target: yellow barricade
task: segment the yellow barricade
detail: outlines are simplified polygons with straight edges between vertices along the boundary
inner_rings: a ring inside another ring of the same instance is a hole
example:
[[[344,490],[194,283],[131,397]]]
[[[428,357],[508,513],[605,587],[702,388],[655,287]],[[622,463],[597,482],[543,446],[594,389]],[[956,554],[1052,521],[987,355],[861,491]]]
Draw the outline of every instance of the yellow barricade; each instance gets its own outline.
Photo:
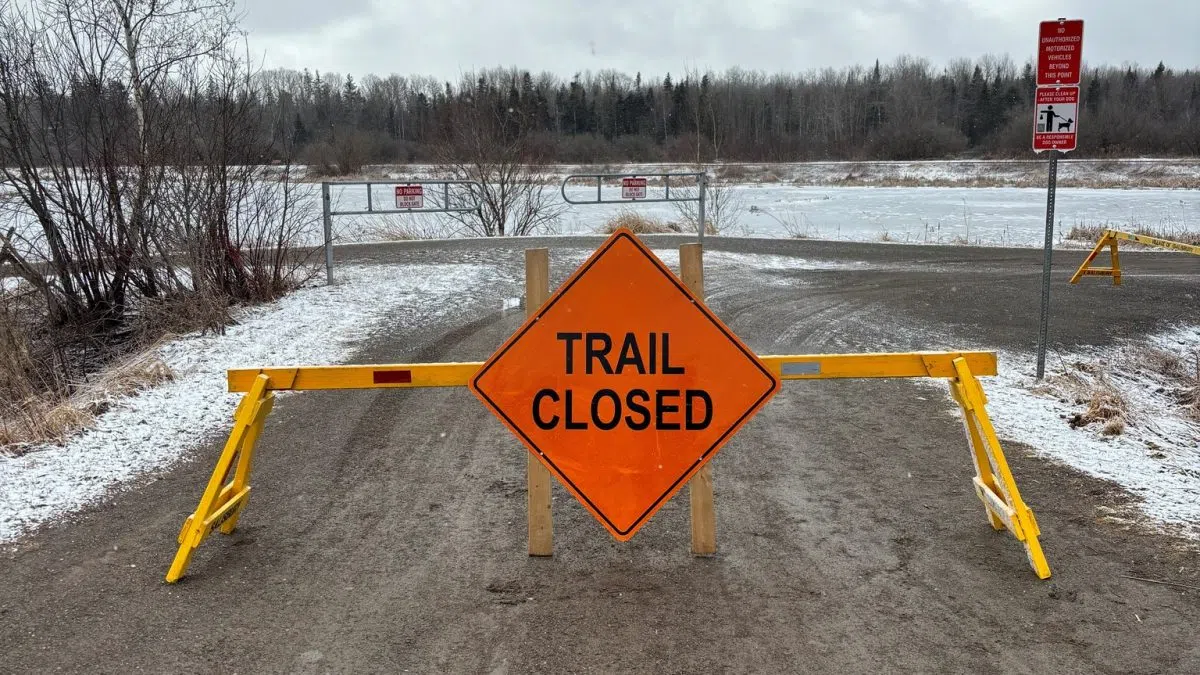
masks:
[[[179,536],[179,548],[165,580],[170,584],[184,576],[194,550],[216,528],[229,535],[235,528],[250,491],[249,479],[255,443],[273,405],[274,391],[392,388],[464,387],[483,363],[437,363],[431,364],[292,367],[229,370],[228,383],[230,392],[246,392],[237,409],[233,430],[195,512],[185,522]],[[902,353],[760,356],[761,360],[783,380],[870,378],[941,378],[949,380],[952,396],[962,408],[967,438],[976,468],[974,486],[994,529],[1008,529],[1025,547],[1031,566],[1039,578],[1048,578],[1051,573],[1038,541],[1039,531],[1031,509],[1023,502],[985,408],[987,402],[977,377],[997,374],[996,354],[989,352],[916,352]]]
[[[1072,277],[1069,283],[1076,284],[1085,276],[1112,276],[1114,286],[1121,285],[1121,273],[1118,242],[1122,240],[1141,243],[1146,245],[1175,250],[1200,256],[1200,246],[1193,245],[1142,235],[1138,235],[1115,230],[1105,230],[1098,242]],[[1110,248],[1111,260],[1111,267],[1092,267],[1093,262],[1106,246]]]
[[[254,378],[240,402],[234,417],[235,424],[196,510],[184,523],[178,536],[179,548],[166,577],[168,582],[175,582],[185,573],[195,550],[214,529],[220,527],[222,533],[229,534],[233,532],[250,494],[249,476],[251,471],[255,444],[263,429],[263,425],[273,406],[275,396],[268,386],[269,378],[261,375]],[[233,469],[232,479],[228,476]]]

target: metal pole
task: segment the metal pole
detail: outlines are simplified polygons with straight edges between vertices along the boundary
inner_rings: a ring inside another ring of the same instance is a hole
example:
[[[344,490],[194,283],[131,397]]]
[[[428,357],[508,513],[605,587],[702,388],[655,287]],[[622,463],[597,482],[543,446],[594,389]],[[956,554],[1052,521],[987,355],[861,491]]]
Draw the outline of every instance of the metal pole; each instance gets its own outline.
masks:
[[[330,184],[323,181],[322,186],[323,216],[324,243],[327,273],[327,284],[333,285],[333,256],[332,233],[332,223],[330,189]]]
[[[367,197],[367,211],[373,211],[372,183],[366,183]]]
[[[698,244],[703,245],[706,226],[705,209],[705,201],[707,177],[707,173],[701,173],[698,179],[699,192],[698,211]]]
[[[1047,347],[1048,343],[1050,302],[1050,290],[1053,246],[1055,200],[1058,156],[1060,152],[1050,149],[1046,222],[1042,284],[1041,311],[1037,361],[1037,380],[1044,379]]]

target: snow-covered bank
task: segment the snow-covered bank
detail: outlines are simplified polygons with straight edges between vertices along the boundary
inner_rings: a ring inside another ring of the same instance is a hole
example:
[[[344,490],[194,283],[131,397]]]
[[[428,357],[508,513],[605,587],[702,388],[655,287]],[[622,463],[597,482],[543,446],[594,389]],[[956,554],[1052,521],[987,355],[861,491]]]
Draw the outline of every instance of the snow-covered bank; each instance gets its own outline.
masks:
[[[993,187],[1044,187],[1047,175],[1047,159],[1031,156],[1027,159],[979,159],[890,161],[736,162],[706,163],[701,168],[717,179],[737,183],[765,184],[780,183],[815,186],[878,185]],[[1095,188],[1104,187],[1200,187],[1200,158],[1180,158],[1085,159],[1068,156],[1059,163],[1058,178],[1062,186]],[[697,164],[677,163],[613,163],[601,165],[555,164],[544,167],[544,172],[551,181],[573,174],[618,173],[685,173],[698,171]],[[385,179],[438,178],[438,167],[428,164],[367,166],[363,170],[368,175]]]
[[[1180,356],[1187,373],[1191,373],[1200,348],[1200,326],[1189,326],[1152,336],[1140,342],[1053,356],[1048,364],[1047,387],[1035,382],[1032,355],[1000,354],[1000,375],[984,380],[991,418],[1002,440],[1019,442],[1032,448],[1039,454],[1119,484],[1142,500],[1138,507],[1150,517],[1200,539],[1200,419],[1189,418],[1177,398],[1180,383],[1145,365],[1142,357],[1151,349]],[[1126,423],[1122,433],[1107,436],[1101,423],[1072,428],[1071,420],[1088,406],[1052,383],[1078,371],[1100,373],[1126,403]]]
[[[467,313],[479,300],[476,291],[482,284],[499,280],[499,271],[487,265],[393,265],[338,268],[338,285],[307,287],[273,304],[247,310],[224,336],[188,335],[162,345],[157,351],[177,377],[174,381],[126,399],[98,419],[95,428],[61,446],[44,446],[18,458],[0,458],[0,542],[8,541],[41,524],[66,515],[147,474],[171,466],[199,444],[227,430],[239,396],[225,392],[225,370],[234,366],[332,364],[346,360],[357,344],[383,322],[394,331]]]

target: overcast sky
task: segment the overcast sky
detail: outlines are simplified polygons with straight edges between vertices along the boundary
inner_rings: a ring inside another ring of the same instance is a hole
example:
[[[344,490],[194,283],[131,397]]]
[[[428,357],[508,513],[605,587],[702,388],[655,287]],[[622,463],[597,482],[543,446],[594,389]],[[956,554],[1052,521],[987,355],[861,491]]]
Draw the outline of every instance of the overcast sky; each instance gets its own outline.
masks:
[[[722,71],[731,67],[774,72],[891,61],[901,53],[923,57],[940,67],[955,58],[1008,53],[1018,64],[1033,56],[1038,22],[1060,16],[1085,19],[1084,56],[1087,63],[1156,65],[1160,60],[1174,68],[1200,68],[1200,0],[704,0],[244,0],[250,48],[266,66],[366,74],[422,74],[450,80],[479,67],[514,66],[537,72],[547,70],[568,78],[577,71],[608,69],[659,76],[691,69]]]

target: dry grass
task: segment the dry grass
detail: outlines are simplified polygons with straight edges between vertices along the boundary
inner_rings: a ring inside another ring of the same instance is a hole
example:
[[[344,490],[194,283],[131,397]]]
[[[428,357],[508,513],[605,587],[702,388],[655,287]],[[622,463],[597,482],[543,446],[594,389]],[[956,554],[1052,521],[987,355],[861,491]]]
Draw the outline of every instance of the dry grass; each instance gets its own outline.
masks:
[[[1054,396],[1083,410],[1071,416],[1067,422],[1074,429],[1099,423],[1103,435],[1120,435],[1130,426],[1137,426],[1147,412],[1134,409],[1126,395],[1112,383],[1113,373],[1124,379],[1134,378],[1145,386],[1155,388],[1157,393],[1179,407],[1182,417],[1200,422],[1200,350],[1182,354],[1150,346],[1121,349],[1109,359],[1090,362],[1078,361],[1065,366],[1062,373],[1051,376],[1032,390]]]
[[[677,223],[670,223],[654,218],[649,217],[627,209],[623,209],[613,218],[601,226],[599,233],[610,234],[622,228],[626,228],[636,234],[656,234],[679,233],[683,230]]]
[[[1142,366],[1164,377],[1170,384],[1170,389],[1165,392],[1178,404],[1183,407],[1185,416],[1193,420],[1200,421],[1200,350],[1193,353],[1191,361],[1177,354],[1158,349],[1148,349],[1140,356]]]
[[[1133,234],[1169,240],[1191,245],[1200,245],[1200,231],[1177,230],[1140,226],[1132,229]],[[1129,228],[1106,224],[1102,225],[1087,225],[1077,222],[1066,235],[1066,240],[1081,241],[1093,243],[1097,242],[1103,234],[1105,230],[1112,229],[1130,232]],[[1157,249],[1157,247],[1143,245],[1137,242],[1121,241],[1120,247]]]
[[[744,181],[748,175],[748,171],[745,166],[737,164],[726,164],[718,167],[716,171],[717,178],[723,181],[737,182]]]
[[[1110,436],[1123,434],[1129,422],[1130,407],[1127,400],[1109,379],[1106,369],[1111,366],[1076,362],[1064,373],[1048,377],[1043,383],[1034,388],[1035,392],[1052,394],[1083,408],[1083,412],[1077,413],[1068,419],[1069,426],[1074,429],[1098,423],[1102,425],[1101,434]]]
[[[19,454],[31,444],[62,442],[78,432],[91,427],[96,417],[108,411],[115,401],[174,378],[174,374],[154,351],[150,350],[116,364],[102,372],[94,379],[76,386],[73,393],[65,399],[49,394],[31,396],[13,406],[0,420],[0,447],[12,454]]]

